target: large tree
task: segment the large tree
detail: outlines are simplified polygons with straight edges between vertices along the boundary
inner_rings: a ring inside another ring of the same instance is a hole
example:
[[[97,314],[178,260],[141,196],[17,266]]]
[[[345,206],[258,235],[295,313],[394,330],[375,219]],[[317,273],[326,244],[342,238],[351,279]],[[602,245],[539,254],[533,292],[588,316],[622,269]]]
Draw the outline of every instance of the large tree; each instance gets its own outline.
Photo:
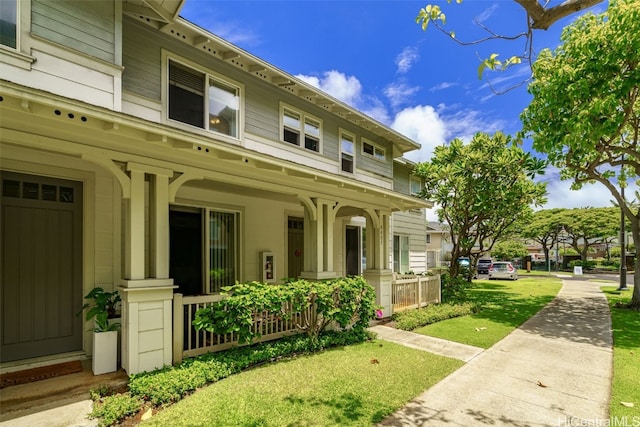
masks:
[[[547,210],[540,210],[534,213],[530,222],[522,229],[521,233],[522,237],[532,240],[541,245],[548,264],[550,263],[549,251],[556,245],[561,230],[564,225],[563,213],[567,210],[563,209],[549,209]]]
[[[533,37],[536,30],[546,30],[563,18],[567,17],[603,2],[605,0],[512,0],[523,8],[525,18],[520,32],[506,34],[496,29],[488,27],[478,19],[475,23],[485,31],[485,36],[475,40],[463,40],[457,36],[455,30],[449,30],[445,29],[446,21],[446,15],[443,8],[436,4],[430,4],[419,10],[416,20],[425,31],[430,23],[460,45],[476,45],[495,40],[504,40],[514,42],[521,42],[521,44],[516,43],[516,54],[504,60],[499,59],[499,53],[493,53],[487,58],[482,59],[478,69],[479,78],[485,69],[504,70],[515,64],[525,62],[531,65],[536,59]],[[456,0],[455,3],[462,3],[462,0]],[[452,0],[447,0],[447,3],[452,3]],[[524,79],[521,83],[528,81]],[[493,88],[489,80],[489,85]]]
[[[565,210],[557,219],[564,229],[563,239],[580,254],[583,261],[587,260],[590,248],[605,243],[619,232],[619,210],[616,208],[577,208],[575,209]]]
[[[532,177],[543,169],[544,164],[513,144],[511,138],[501,133],[492,136],[484,133],[477,133],[467,145],[461,139],[454,139],[447,145],[437,147],[431,160],[417,165],[415,169],[415,174],[425,179],[424,195],[435,202],[440,206],[437,213],[441,222],[445,222],[450,226],[452,242],[452,260],[449,272],[453,278],[459,274],[459,266],[456,260],[462,256],[477,257],[477,253],[472,253],[474,246],[479,246],[482,241],[483,251],[489,251],[496,240],[512,226],[519,218],[530,213],[530,206],[543,203],[546,187],[544,183],[534,183]]]
[[[549,160],[560,169],[562,178],[572,180],[574,190],[597,181],[608,189],[630,224],[634,242],[640,241],[640,209],[624,197],[621,189],[625,188],[630,180],[638,182],[640,175],[640,151],[638,146],[640,135],[640,2],[636,0],[618,0],[611,2],[606,13],[598,15],[589,14],[580,18],[564,30],[561,45],[554,51],[546,50],[541,52],[534,66],[534,80],[528,88],[534,99],[521,116],[525,132],[533,138],[535,150],[547,154]],[[640,245],[636,245],[636,260],[632,306],[640,309]]]

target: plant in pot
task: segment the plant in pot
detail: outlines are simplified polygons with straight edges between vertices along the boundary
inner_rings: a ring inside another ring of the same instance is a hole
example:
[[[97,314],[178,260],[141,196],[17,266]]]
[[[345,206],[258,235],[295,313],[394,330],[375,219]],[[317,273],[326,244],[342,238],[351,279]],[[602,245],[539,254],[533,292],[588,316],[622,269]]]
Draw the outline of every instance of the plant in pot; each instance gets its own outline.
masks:
[[[117,371],[117,348],[119,323],[109,320],[116,317],[116,308],[121,299],[118,291],[109,292],[100,287],[96,287],[89,292],[84,298],[91,301],[83,305],[82,310],[87,310],[85,318],[87,321],[94,320],[94,326],[91,330],[94,332],[93,341],[93,347],[92,368],[95,375]]]

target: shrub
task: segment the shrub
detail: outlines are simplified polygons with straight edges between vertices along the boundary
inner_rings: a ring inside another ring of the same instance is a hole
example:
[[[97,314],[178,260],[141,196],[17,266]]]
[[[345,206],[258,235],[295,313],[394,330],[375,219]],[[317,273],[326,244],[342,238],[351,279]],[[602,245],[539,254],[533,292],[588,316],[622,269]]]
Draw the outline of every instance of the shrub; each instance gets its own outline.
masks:
[[[460,276],[453,278],[448,274],[443,274],[441,277],[441,297],[443,303],[454,303],[466,301],[467,297],[466,292],[473,285],[464,277]]]
[[[472,303],[468,302],[460,304],[435,304],[416,310],[410,310],[394,314],[393,319],[398,329],[406,330],[410,331],[423,326],[451,318],[473,314],[478,312],[478,306]]]
[[[237,333],[240,343],[251,342],[260,337],[260,332],[254,325],[257,314],[266,311],[277,314],[284,319],[289,319],[293,313],[302,313],[302,320],[298,327],[312,337],[317,338],[331,322],[335,322],[343,329],[349,327],[359,330],[364,330],[376,312],[374,289],[360,276],[345,278],[341,278],[320,282],[315,282],[304,280],[291,280],[281,285],[272,285],[256,282],[246,283],[224,288],[225,299],[209,307],[197,310],[193,325],[198,330],[204,330],[218,334]]]
[[[586,270],[595,268],[596,263],[594,262],[596,261],[586,260],[587,261],[579,260],[574,260],[576,261],[572,261],[569,263],[569,267],[572,268],[576,266],[581,266]]]
[[[90,418],[99,418],[99,426],[110,426],[130,415],[138,412],[143,404],[142,400],[132,396],[129,392],[103,397],[94,403],[92,411],[89,415]]]

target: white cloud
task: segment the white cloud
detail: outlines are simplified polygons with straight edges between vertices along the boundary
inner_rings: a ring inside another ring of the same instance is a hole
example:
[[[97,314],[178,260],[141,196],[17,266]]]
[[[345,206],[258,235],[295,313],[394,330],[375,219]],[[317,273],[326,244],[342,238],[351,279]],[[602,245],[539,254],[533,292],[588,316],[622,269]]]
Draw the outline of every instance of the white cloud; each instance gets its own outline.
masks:
[[[389,85],[384,89],[384,93],[393,107],[396,108],[403,104],[409,103],[414,94],[419,91],[420,87],[418,86],[411,86],[402,81],[398,82],[395,82]]]
[[[336,70],[332,70],[323,73],[322,77],[302,75],[297,75],[296,77],[326,92],[330,95],[352,106],[357,107],[361,99],[362,86],[359,80],[353,76],[348,76]]]
[[[416,47],[405,47],[401,53],[397,56],[395,61],[397,68],[397,73],[403,74],[409,71],[413,65],[413,63],[419,59],[418,51]]]
[[[428,90],[432,92],[442,90],[458,85],[458,83],[452,82],[442,82],[437,85],[430,88]]]
[[[432,106],[426,105],[421,105],[413,107],[406,108],[398,113],[390,126],[397,131],[421,144],[422,148],[420,150],[408,153],[405,156],[411,160],[417,162],[429,160],[435,147],[446,142],[446,125],[438,113]]]
[[[489,19],[494,13],[498,8],[499,4],[495,3],[490,6],[490,7],[486,9],[479,15],[474,20],[480,23],[483,23]]]

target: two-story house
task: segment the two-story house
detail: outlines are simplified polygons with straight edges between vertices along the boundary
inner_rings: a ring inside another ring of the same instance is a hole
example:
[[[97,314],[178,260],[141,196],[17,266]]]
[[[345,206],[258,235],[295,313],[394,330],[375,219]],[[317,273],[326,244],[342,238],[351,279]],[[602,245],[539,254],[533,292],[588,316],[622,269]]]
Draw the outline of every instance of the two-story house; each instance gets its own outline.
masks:
[[[98,0],[94,1],[2,0],[0,62],[1,246],[1,355],[3,364],[80,357],[91,353],[91,334],[79,313],[84,295],[96,286],[120,290],[122,297],[122,365],[130,374],[172,363],[172,300],[175,292],[187,295],[218,293],[221,287],[248,280],[276,281],[286,277],[301,277],[315,280],[361,273],[376,290],[378,302],[388,314],[396,238],[391,226],[393,212],[407,211],[424,224],[424,220],[410,210],[428,209],[430,204],[414,196],[407,165],[393,161],[420,145],[334,98],[178,16],[183,0]],[[405,250],[402,233],[397,235],[398,264]]]

